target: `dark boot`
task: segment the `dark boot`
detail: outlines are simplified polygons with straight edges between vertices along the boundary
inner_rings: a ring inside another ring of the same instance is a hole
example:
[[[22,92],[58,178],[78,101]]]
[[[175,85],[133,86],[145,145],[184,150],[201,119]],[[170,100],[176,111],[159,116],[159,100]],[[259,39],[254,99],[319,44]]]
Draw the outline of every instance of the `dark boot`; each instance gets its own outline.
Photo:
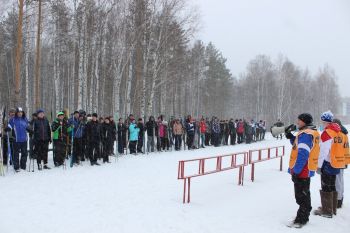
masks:
[[[48,169],[46,170],[52,169],[46,165],[48,164],[44,164],[43,169]]]
[[[335,190],[333,193],[333,214],[336,215],[337,215],[337,208],[338,198],[338,194]]]
[[[332,218],[333,216],[333,192],[323,192],[321,189],[320,191],[321,201],[322,207],[314,211],[314,214],[320,216],[328,218]]]
[[[342,208],[343,200],[343,199],[339,200],[337,202],[337,208]]]

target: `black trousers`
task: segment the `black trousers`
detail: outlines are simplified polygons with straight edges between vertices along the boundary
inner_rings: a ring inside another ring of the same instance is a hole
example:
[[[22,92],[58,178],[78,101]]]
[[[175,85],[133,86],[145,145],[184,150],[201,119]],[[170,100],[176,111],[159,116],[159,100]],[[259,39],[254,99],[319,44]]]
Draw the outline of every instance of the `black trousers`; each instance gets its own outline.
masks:
[[[239,144],[243,142],[243,133],[237,133],[238,138],[238,142]]]
[[[335,192],[336,190],[335,182],[336,180],[336,175],[329,175],[322,173],[321,176],[321,188],[323,192]]]
[[[66,143],[62,140],[55,140],[53,141],[54,147],[54,164],[59,166],[63,164],[66,156]]]
[[[231,133],[230,136],[230,143],[231,145],[235,145],[236,143],[236,133]]]
[[[14,169],[17,170],[20,168],[24,170],[26,169],[27,155],[27,142],[14,142],[13,145],[14,150],[13,157],[14,155],[13,159]],[[19,153],[21,153],[21,157],[19,160]]]
[[[142,153],[143,151],[142,152],[144,137],[143,139],[143,134],[141,134],[138,136],[137,147],[137,151],[138,153]]]
[[[41,164],[42,160],[46,165],[48,162],[48,150],[49,142],[47,141],[40,141],[42,140],[35,142],[34,147],[34,152],[37,156],[37,163],[40,164]]]
[[[124,140],[123,142],[122,137],[118,137],[118,152],[119,154],[123,154],[124,152]]]
[[[129,144],[130,154],[136,154],[136,147],[137,141],[129,141]]]
[[[295,221],[297,223],[306,224],[309,220],[310,213],[312,209],[311,203],[310,186],[310,178],[299,178],[292,176],[292,180],[294,183],[294,189],[296,202],[299,206],[299,207]]]
[[[98,141],[91,141],[93,142],[88,142],[88,146],[90,162],[93,163],[93,162],[97,162],[97,158],[101,155],[99,155],[100,151],[100,142]]]
[[[193,145],[194,138],[194,134],[187,134],[187,143],[188,149],[192,149]]]
[[[205,146],[209,146],[210,144],[210,133],[205,133]]]
[[[175,135],[175,150],[180,150],[181,149],[182,139],[182,135]]]
[[[84,148],[83,139],[81,138],[74,138],[73,147],[73,154],[74,160],[73,162],[77,163],[84,159]]]

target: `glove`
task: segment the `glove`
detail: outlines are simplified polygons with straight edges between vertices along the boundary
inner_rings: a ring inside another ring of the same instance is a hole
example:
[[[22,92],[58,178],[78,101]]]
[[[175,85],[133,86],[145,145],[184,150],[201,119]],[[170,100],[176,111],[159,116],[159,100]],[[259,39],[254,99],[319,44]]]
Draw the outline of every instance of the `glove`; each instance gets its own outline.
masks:
[[[290,131],[294,131],[296,128],[297,127],[293,124],[289,125],[289,126],[285,128],[285,134],[290,133],[292,132]]]
[[[295,136],[290,132],[289,132],[285,134],[285,135],[287,139],[291,139]]]

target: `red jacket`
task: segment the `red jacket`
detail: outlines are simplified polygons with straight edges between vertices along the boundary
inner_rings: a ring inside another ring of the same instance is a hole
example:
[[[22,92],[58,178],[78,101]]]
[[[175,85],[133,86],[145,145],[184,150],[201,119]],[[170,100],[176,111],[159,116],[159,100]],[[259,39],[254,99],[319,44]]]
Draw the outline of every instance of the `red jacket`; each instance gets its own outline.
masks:
[[[205,121],[200,121],[200,132],[202,133],[206,133],[206,127],[207,129]]]

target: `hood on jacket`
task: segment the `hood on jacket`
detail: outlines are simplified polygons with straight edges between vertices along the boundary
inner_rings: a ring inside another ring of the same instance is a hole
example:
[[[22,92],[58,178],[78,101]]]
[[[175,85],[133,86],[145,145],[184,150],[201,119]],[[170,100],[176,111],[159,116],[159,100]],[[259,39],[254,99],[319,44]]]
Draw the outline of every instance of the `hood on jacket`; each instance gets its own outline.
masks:
[[[331,123],[327,125],[325,129],[330,129],[336,132],[340,132],[341,131],[341,127],[336,123]]]

